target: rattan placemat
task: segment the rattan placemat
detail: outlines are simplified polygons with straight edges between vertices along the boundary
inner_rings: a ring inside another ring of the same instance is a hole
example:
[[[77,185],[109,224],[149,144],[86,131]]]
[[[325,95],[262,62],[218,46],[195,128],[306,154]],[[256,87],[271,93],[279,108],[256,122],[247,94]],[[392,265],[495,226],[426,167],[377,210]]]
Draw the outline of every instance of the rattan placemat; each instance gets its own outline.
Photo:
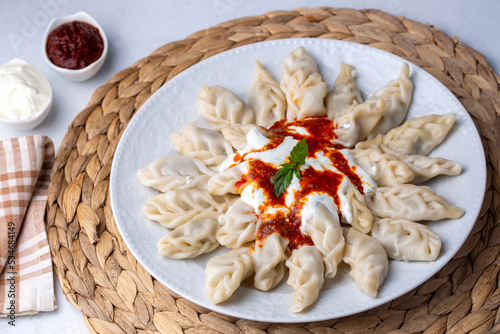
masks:
[[[56,273],[68,300],[82,311],[87,328],[93,333],[329,333],[482,333],[494,331],[499,321],[500,289],[497,282],[500,265],[500,175],[498,170],[500,165],[500,111],[499,78],[479,53],[433,27],[401,17],[394,17],[381,11],[325,8],[270,12],[264,15],[237,19],[197,32],[183,40],[167,44],[114,76],[94,92],[88,105],[71,123],[58,151],[52,175],[48,201],[47,224],[49,241]],[[196,305],[171,292],[147,273],[127,249],[116,227],[109,201],[109,175],[115,149],[122,133],[137,109],[165,82],[192,65],[220,52],[246,44],[267,40],[293,37],[306,37],[339,39],[368,45],[391,52],[423,68],[444,83],[460,100],[472,117],[479,130],[487,156],[487,190],[479,218],[471,234],[457,255],[440,271],[424,284],[392,302],[354,316],[313,323],[289,324],[262,323],[221,315]]]

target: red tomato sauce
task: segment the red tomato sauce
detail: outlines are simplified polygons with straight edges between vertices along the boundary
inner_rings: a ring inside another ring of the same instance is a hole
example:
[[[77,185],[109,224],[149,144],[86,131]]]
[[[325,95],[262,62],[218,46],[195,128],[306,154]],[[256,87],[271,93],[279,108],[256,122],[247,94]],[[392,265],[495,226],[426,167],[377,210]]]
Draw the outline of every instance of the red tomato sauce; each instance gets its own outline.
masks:
[[[81,69],[88,66],[100,58],[104,49],[104,43],[98,29],[87,23],[79,21],[73,21],[59,26],[49,34],[46,45],[46,52],[51,62],[60,67],[68,69]]]
[[[326,194],[333,198],[334,202],[339,209],[341,205],[338,193],[339,188],[345,176],[363,194],[362,180],[356,173],[356,166],[350,166],[347,160],[339,150],[346,148],[333,142],[337,137],[334,131],[335,127],[332,121],[325,116],[318,116],[290,122],[283,120],[278,121],[269,128],[267,135],[270,141],[263,148],[251,150],[243,155],[237,153],[233,160],[235,165],[244,161],[247,154],[254,152],[261,152],[273,149],[280,145],[287,135],[297,140],[305,139],[308,145],[308,157],[313,158],[321,151],[332,163],[339,172],[326,169],[319,171],[311,167],[301,171],[300,188],[294,194],[293,208],[286,208],[286,192],[278,197],[275,196],[273,181],[275,173],[279,168],[275,165],[252,158],[247,160],[249,171],[236,184],[236,188],[241,189],[250,182],[254,183],[256,187],[264,192],[265,201],[257,213],[260,217],[261,221],[257,235],[257,247],[262,247],[264,239],[269,235],[276,232],[288,240],[288,248],[292,250],[304,245],[313,245],[311,238],[302,232],[300,228],[302,219],[301,214],[302,209],[307,202],[307,196],[313,193]],[[281,210],[274,214],[266,213],[265,209],[271,207],[284,208],[288,215]],[[308,134],[298,133],[293,127],[300,127],[306,129]],[[341,213],[338,209],[339,219],[343,219]]]

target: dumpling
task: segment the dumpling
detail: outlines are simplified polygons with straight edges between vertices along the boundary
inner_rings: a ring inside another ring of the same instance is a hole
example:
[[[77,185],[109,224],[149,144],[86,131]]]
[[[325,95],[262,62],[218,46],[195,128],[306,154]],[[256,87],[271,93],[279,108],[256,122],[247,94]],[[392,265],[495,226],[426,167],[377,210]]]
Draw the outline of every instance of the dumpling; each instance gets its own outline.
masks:
[[[279,233],[275,232],[262,239],[256,242],[255,249],[252,255],[255,270],[254,283],[255,288],[262,291],[267,291],[271,289],[281,282],[285,274],[286,270],[285,262],[287,258],[285,252],[288,244],[288,240],[284,238]]]
[[[159,254],[166,257],[174,259],[180,259],[193,258],[205,253],[209,253],[219,246],[215,236],[219,226],[217,219],[221,213],[213,211],[206,211],[197,215],[191,220],[169,232],[159,240],[157,246]]]
[[[416,154],[421,155],[428,155],[435,147],[441,143],[446,136],[456,120],[456,115],[453,113],[442,115],[428,115],[408,120],[400,126],[393,129],[384,135],[380,134],[368,141],[358,143],[355,148],[364,149],[368,147],[378,146],[382,151],[399,156]]]
[[[360,193],[358,189],[351,185],[350,184],[347,188],[345,195],[350,216],[344,215],[346,222],[356,229],[364,233],[368,233],[371,229],[373,221],[373,216],[371,211],[367,206],[365,201],[365,197]],[[342,212],[346,212],[342,209],[341,207]]]
[[[294,289],[293,296],[293,303],[290,309],[290,313],[299,313],[312,304],[317,298],[324,282],[324,266],[321,254],[314,246],[309,246],[305,245],[293,250],[291,255],[286,261],[286,265],[289,270],[289,276],[287,283]]]
[[[263,134],[267,131],[263,128],[254,124],[248,124],[240,125],[238,124],[231,127],[228,127],[221,129],[221,132],[224,137],[235,149],[240,150],[245,149],[247,145],[247,136],[252,130],[257,131]]]
[[[300,71],[292,76],[288,85],[288,90],[286,95],[287,101],[287,109],[286,116],[288,121],[300,120],[307,117],[316,116],[320,116],[326,114],[326,110],[324,101],[327,94],[327,85],[319,73],[314,73],[306,77],[303,71]]]
[[[372,131],[381,118],[385,103],[383,99],[380,99],[376,101],[369,101],[359,104],[353,105],[342,115],[336,118],[334,122],[336,127],[335,132],[338,137],[337,141],[341,144],[347,147],[353,147],[358,142],[365,139],[368,134]]]
[[[376,101],[381,98],[385,101],[384,107],[381,118],[377,124],[370,133],[368,136],[369,140],[378,134],[384,134],[393,128],[400,125],[406,116],[412,96],[413,88],[413,84],[409,77],[409,64],[403,63],[399,78],[391,81],[384,87],[376,91],[367,101]]]
[[[321,254],[324,262],[325,270],[325,277],[330,278],[336,276],[338,264],[342,261],[345,241],[343,236],[340,223],[337,214],[332,213],[326,206],[321,203],[318,203],[313,216],[306,222],[301,223],[305,233],[310,236],[315,246]]]
[[[408,155],[401,158],[405,162],[415,175],[415,177],[412,181],[412,183],[417,184],[425,181],[434,177],[438,175],[451,175],[455,176],[460,174],[462,170],[462,166],[458,163],[454,161],[438,157],[429,157],[421,155]]]
[[[289,89],[288,86],[290,82],[291,77],[300,71],[302,71],[304,76],[307,77],[314,73],[318,73],[318,67],[316,62],[312,55],[307,52],[304,47],[300,46],[288,54],[284,59],[282,67],[282,76],[280,84],[281,91],[286,95]]]
[[[382,218],[405,218],[413,221],[430,220],[437,220],[449,218],[459,219],[464,212],[461,208],[452,205],[444,198],[436,194],[433,189],[426,186],[420,186],[409,184],[402,184],[389,187],[378,187],[372,197],[366,197],[366,203],[375,216]]]
[[[281,90],[285,93],[287,105],[286,115],[287,121],[292,121],[309,117],[322,115],[326,114],[325,99],[328,92],[328,88],[322,77],[318,72],[316,61],[303,47],[299,47],[289,54],[285,59],[283,66],[283,76],[280,84]]]
[[[380,242],[386,251],[389,258],[394,260],[415,261],[432,261],[436,260],[440,252],[441,246],[441,239],[439,235],[434,232],[426,225],[418,223],[405,219],[393,219],[388,218],[384,219],[376,219],[374,222],[371,235]]]
[[[210,194],[207,190],[193,189],[183,189],[161,193],[148,200],[142,207],[143,214],[150,220],[155,221],[168,228],[175,228],[185,223],[199,213],[207,211],[219,211],[219,215],[226,211],[230,203],[235,200],[230,195],[218,196]]]
[[[401,184],[410,182],[416,177],[412,169],[406,162],[402,161],[396,156],[388,153],[384,153],[378,146],[373,147],[362,149],[353,149],[350,151],[354,159],[359,166],[368,173],[371,178],[376,182],[378,186],[391,186],[395,184]]]
[[[226,213],[219,217],[219,223],[221,226],[215,236],[220,244],[230,248],[239,248],[250,242],[253,242],[256,238],[258,223],[257,225],[258,217],[253,208],[247,204],[239,197],[229,208]]]
[[[205,189],[209,178],[216,173],[211,170],[200,160],[189,157],[171,155],[173,156],[164,156],[156,159],[145,168],[139,170],[137,174],[140,181],[143,185],[151,187],[160,191],[164,192],[176,189],[188,189],[192,188]]]
[[[205,119],[209,122],[213,129],[219,131],[223,128],[237,124],[255,124],[255,116],[254,111],[237,96],[227,89],[221,86],[212,86],[214,87],[203,86],[198,99],[201,112]]]
[[[353,228],[342,228],[346,242],[343,259],[351,268],[349,275],[354,281],[357,287],[363,292],[369,296],[376,297],[379,289],[387,275],[388,271],[388,260],[387,255],[383,247],[377,240],[370,236],[362,233]]]
[[[227,157],[233,153],[232,145],[227,141],[226,141],[221,133],[213,130],[201,128],[193,124],[190,123],[183,126],[178,132],[171,135],[171,138],[177,151],[183,155],[201,160],[207,165],[212,166],[219,166]]]
[[[345,114],[350,107],[355,104],[359,104],[363,103],[360,91],[354,79],[352,74],[354,70],[354,67],[345,63],[341,63],[340,73],[335,82],[330,92],[326,98],[326,103],[327,115],[330,120],[334,120],[338,116]]]
[[[216,174],[210,178],[207,188],[210,193],[216,195],[235,194],[239,194],[246,185],[246,183],[241,181],[246,170],[246,162],[237,165],[224,170]]]
[[[285,95],[281,90],[279,85],[267,71],[263,67],[259,61],[256,61],[256,71],[248,93],[248,99],[250,107],[255,111],[255,123],[260,126],[266,127],[271,125],[277,121],[285,118],[286,108],[286,99]]]
[[[235,249],[224,254],[213,257],[207,263],[205,271],[205,289],[207,297],[212,304],[218,304],[230,298],[236,289],[240,286],[241,282],[250,276],[254,271],[249,247]]]

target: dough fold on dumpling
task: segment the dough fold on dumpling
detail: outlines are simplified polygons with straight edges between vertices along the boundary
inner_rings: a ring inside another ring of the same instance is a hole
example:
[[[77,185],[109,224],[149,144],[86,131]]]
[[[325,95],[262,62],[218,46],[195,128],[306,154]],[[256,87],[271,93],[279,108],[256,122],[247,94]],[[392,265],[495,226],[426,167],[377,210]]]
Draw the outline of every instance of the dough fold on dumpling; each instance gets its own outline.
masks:
[[[173,156],[165,156],[157,158],[146,167],[139,170],[137,174],[140,182],[144,185],[158,190],[164,192],[176,189],[189,189],[194,188],[201,189],[205,189],[209,178],[216,173],[210,169],[200,160],[189,157],[172,155]]]
[[[286,261],[286,265],[289,270],[289,276],[287,283],[294,289],[293,296],[293,303],[290,309],[290,313],[299,313],[316,301],[324,282],[324,266],[321,254],[314,246],[309,246],[305,245],[293,250],[291,255]]]
[[[282,281],[286,271],[285,262],[287,258],[285,252],[288,244],[288,240],[282,237],[278,231],[266,236],[264,240],[257,240],[254,251],[252,255],[255,270],[254,283],[255,288],[262,291],[267,291],[273,288]]]
[[[345,243],[337,213],[334,213],[321,203],[318,203],[312,217],[306,222],[302,222],[302,227],[306,233],[310,236],[315,246],[321,254],[324,262],[325,270],[325,277],[330,278],[336,276],[338,264],[342,261],[342,259]]]
[[[210,194],[207,190],[193,189],[180,189],[159,194],[148,200],[142,207],[142,211],[146,218],[159,223],[167,228],[175,228],[186,223],[197,214],[207,211],[216,211],[221,214],[227,210],[230,204],[234,201],[234,197],[230,195],[219,196]]]
[[[376,125],[381,118],[385,103],[383,99],[380,99],[376,101],[365,101],[364,103],[352,105],[344,114],[337,117],[334,121],[336,127],[335,132],[338,137],[337,141],[341,144],[347,147],[352,147],[361,140],[364,140]]]
[[[432,220],[439,220],[449,218],[458,219],[465,213],[462,209],[456,206],[451,205],[446,199],[438,195],[429,187],[410,184],[401,184],[390,187],[378,187],[372,197],[366,197],[366,203],[375,216],[382,218],[405,218],[413,221]]]
[[[406,116],[411,101],[413,89],[413,84],[409,77],[409,65],[405,62],[402,66],[399,78],[391,81],[385,86],[376,91],[367,101],[376,101],[382,98],[384,101],[384,107],[382,111],[382,117],[367,137],[370,139],[379,134],[384,134],[393,128],[400,125]]]
[[[245,149],[247,145],[247,135],[252,131],[257,131],[261,133],[261,134],[265,136],[265,129],[254,124],[250,124],[240,125],[238,124],[231,127],[226,127],[220,130],[224,137],[235,149],[240,150]]]
[[[371,235],[380,242],[386,251],[389,258],[394,260],[415,261],[435,261],[439,255],[441,247],[441,237],[424,224],[417,223],[406,219],[395,219],[387,218],[385,219],[376,219],[374,222]]]
[[[216,174],[210,178],[207,188],[209,192],[215,195],[224,195],[230,193],[235,194],[239,194],[246,185],[246,183],[239,182],[244,174],[247,170],[247,166],[246,161],[237,165],[224,170]]]
[[[318,67],[316,62],[312,55],[307,52],[304,47],[300,46],[288,54],[284,59],[282,67],[282,76],[280,84],[280,88],[285,95],[287,94],[289,89],[288,86],[290,82],[291,77],[300,71],[302,71],[304,76],[307,77],[314,73],[318,73]]]
[[[382,284],[388,272],[388,260],[387,255],[383,247],[377,240],[370,236],[362,233],[353,228],[342,228],[346,242],[343,259],[351,268],[349,275],[354,281],[357,287],[363,292],[369,296],[376,297],[379,288]]]
[[[370,140],[356,144],[356,149],[364,149],[376,146],[380,148],[383,152],[393,154],[397,156],[412,155],[416,154],[421,155],[428,155],[435,147],[441,143],[446,136],[456,120],[456,115],[453,113],[442,115],[428,115],[408,120],[400,126],[392,129],[384,135],[380,134]]]
[[[253,208],[244,202],[240,196],[227,210],[227,212],[219,217],[219,223],[221,226],[218,230],[216,237],[220,244],[233,249],[242,247],[248,243],[255,240],[258,226],[258,217]]]
[[[429,157],[421,155],[408,155],[401,158],[405,162],[415,175],[414,180],[413,178],[412,183],[417,184],[428,180],[438,175],[451,175],[455,176],[460,174],[462,170],[462,166],[458,163],[454,161],[438,157]]]
[[[318,70],[316,62],[312,56],[306,52],[303,47],[299,47],[286,56],[282,67],[283,73],[280,85],[281,89],[285,94],[287,104],[286,117],[288,121],[293,121],[313,116],[318,116],[326,114],[325,99],[328,92],[328,88]]]
[[[407,163],[400,160],[400,158],[392,154],[385,153],[377,146],[364,149],[353,149],[350,151],[357,165],[363,168],[376,183],[379,186],[391,186],[395,184],[401,184],[411,182],[415,177],[414,173]]]
[[[197,215],[191,220],[169,232],[159,240],[157,246],[159,254],[174,259],[180,259],[193,258],[205,253],[209,253],[219,246],[215,236],[219,225],[217,221],[221,213],[212,211],[206,211]]]
[[[171,135],[171,138],[174,144],[174,148],[180,153],[185,156],[195,158],[201,160],[208,166],[219,166],[227,157],[233,153],[232,145],[227,141],[226,141],[221,133],[213,130],[201,128],[193,124],[189,123],[181,127],[179,131]]]
[[[286,107],[286,99],[285,94],[281,91],[279,83],[275,81],[273,77],[265,70],[260,62],[256,60],[256,70],[248,94],[248,99],[250,107],[254,110],[257,125],[265,127],[269,126],[281,119],[285,119]]]
[[[243,248],[235,249],[224,254],[213,257],[207,263],[205,271],[205,289],[207,297],[212,304],[218,304],[230,298],[236,289],[240,286],[241,282],[251,275],[253,272],[253,266],[249,247],[245,247]]]
[[[364,103],[359,89],[352,74],[354,70],[354,67],[345,63],[341,63],[340,73],[335,82],[330,92],[326,98],[326,106],[328,118],[333,121],[336,118],[346,113],[350,106]]]
[[[209,122],[213,129],[219,131],[223,128],[237,124],[255,124],[255,116],[254,111],[237,96],[227,89],[221,86],[215,86],[211,87],[207,86],[203,86],[198,99],[201,112],[205,119]]]
[[[371,229],[373,221],[373,216],[365,201],[365,197],[360,193],[358,189],[351,185],[350,184],[347,188],[345,195],[349,209],[351,213],[351,217],[345,217],[345,222],[349,224],[356,229],[364,233],[368,233]]]

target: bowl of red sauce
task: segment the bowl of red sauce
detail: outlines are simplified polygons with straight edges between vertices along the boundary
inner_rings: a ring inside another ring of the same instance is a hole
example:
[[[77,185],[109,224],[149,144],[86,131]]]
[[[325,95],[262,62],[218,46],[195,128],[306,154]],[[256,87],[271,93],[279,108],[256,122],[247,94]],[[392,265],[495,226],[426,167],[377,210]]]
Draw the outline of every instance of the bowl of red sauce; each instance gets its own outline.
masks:
[[[108,44],[106,36],[103,30],[97,22],[88,14],[84,12],[79,12],[68,16],[58,17],[51,20],[45,32],[43,47],[43,54],[46,61],[54,70],[70,80],[77,81],[84,81],[96,74],[103,64],[107,54]]]

